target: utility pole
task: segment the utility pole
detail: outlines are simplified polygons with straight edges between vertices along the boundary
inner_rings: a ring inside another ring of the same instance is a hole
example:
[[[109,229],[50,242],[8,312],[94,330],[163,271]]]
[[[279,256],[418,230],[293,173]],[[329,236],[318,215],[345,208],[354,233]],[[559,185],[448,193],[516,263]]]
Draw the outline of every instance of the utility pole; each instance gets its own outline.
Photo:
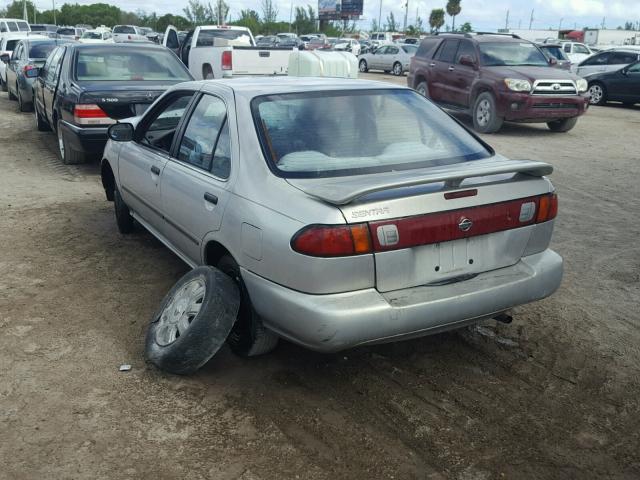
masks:
[[[408,16],[408,12],[409,0],[405,0],[405,10],[404,23],[403,32],[406,32],[407,26]]]
[[[532,29],[532,25],[534,20],[534,10],[532,9],[530,18],[529,29],[530,30]]]
[[[605,28],[605,23],[606,17],[603,17],[602,24],[601,26],[604,31]]]
[[[289,28],[290,33],[292,29],[292,23],[293,5],[293,0],[291,1],[290,10],[290,15]]]
[[[55,0],[52,0],[53,7],[53,11],[54,25],[57,25],[56,16],[56,11]]]
[[[417,6],[416,10],[415,23],[416,28],[417,30],[418,26],[419,10]],[[420,37],[421,32],[419,30],[417,33],[418,38],[419,37]]]
[[[563,18],[560,18],[559,23],[558,31],[559,29],[559,31],[562,30],[562,26]]]
[[[509,27],[509,10],[507,10],[506,13],[505,26],[505,30],[508,31]]]
[[[379,14],[378,25],[378,30],[381,31],[382,31],[381,21],[382,7],[382,0],[380,0]]]

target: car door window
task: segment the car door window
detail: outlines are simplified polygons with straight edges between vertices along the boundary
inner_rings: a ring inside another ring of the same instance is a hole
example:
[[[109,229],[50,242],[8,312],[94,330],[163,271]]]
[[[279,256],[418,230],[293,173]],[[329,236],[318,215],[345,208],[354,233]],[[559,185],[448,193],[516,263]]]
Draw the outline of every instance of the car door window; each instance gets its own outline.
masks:
[[[465,55],[472,57],[475,62],[476,56],[475,49],[473,45],[470,41],[465,40],[461,42],[456,55],[456,63],[460,65],[460,58]]]
[[[640,62],[631,66],[627,69],[627,73],[640,74]]]
[[[442,45],[437,56],[437,59],[442,62],[449,63],[454,63],[455,58],[458,48],[460,41],[458,40],[445,40]]]
[[[230,154],[228,126],[225,133],[225,129],[227,116],[225,104],[221,99],[211,95],[204,95],[199,102],[190,118],[181,140],[178,155],[178,159],[196,167],[209,171],[222,178],[228,178],[230,167]]]
[[[608,63],[610,58],[611,54],[607,52],[601,53],[587,59],[580,64],[580,66],[593,66],[604,65]]]
[[[45,80],[48,83],[54,83],[56,76],[56,72],[62,58],[63,52],[63,48],[58,48],[52,55],[50,64],[47,69]]]
[[[383,47],[385,46],[381,47],[376,50],[376,54],[378,54],[382,55],[386,53],[388,47]]]
[[[582,45],[577,44],[575,45],[574,46],[574,53],[583,54],[589,54],[591,53],[586,47]]]
[[[170,30],[167,35],[166,46],[170,49],[178,49],[180,45],[179,44],[177,33],[175,30]]]
[[[609,59],[609,64],[618,65],[626,65],[632,63],[637,60],[637,55],[632,53],[622,52],[616,52],[612,53]]]
[[[177,128],[193,96],[193,92],[189,92],[175,95],[168,99],[158,108],[151,112],[144,120],[140,131],[137,135],[141,144],[163,151],[169,155]]]
[[[400,50],[396,47],[388,47],[386,53],[392,55],[396,55],[399,51]]]

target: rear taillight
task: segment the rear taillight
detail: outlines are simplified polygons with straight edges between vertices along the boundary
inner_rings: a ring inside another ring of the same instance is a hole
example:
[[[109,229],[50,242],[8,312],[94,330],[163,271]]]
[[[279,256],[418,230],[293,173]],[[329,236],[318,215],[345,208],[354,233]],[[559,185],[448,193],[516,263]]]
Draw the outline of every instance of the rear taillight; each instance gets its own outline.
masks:
[[[108,125],[116,122],[112,119],[111,119],[97,104],[77,104],[74,108],[74,120],[77,125]]]
[[[541,196],[538,203],[538,211],[536,219],[536,223],[540,223],[552,220],[557,216],[558,206],[558,199],[556,194],[552,193],[547,195]]]
[[[221,63],[222,70],[232,70],[232,51],[228,50],[222,52]]]
[[[23,71],[24,75],[28,78],[34,78],[38,76],[39,69],[36,67],[32,65],[25,65],[27,66],[23,67]]]
[[[363,254],[372,252],[372,244],[367,224],[355,224],[353,225],[341,225],[337,226],[325,225],[313,225],[306,227],[298,232],[291,241],[291,245],[294,251],[310,256],[323,257],[332,257],[347,256]]]

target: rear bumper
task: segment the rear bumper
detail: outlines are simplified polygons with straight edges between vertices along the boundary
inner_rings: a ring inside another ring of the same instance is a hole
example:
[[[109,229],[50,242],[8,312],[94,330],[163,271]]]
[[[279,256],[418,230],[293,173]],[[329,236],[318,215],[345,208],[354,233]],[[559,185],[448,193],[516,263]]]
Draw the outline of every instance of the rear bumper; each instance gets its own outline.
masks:
[[[547,297],[559,287],[563,272],[563,260],[557,253],[548,249],[541,253],[524,257],[516,265],[481,274],[472,279],[447,285],[418,287],[390,292],[383,294],[374,289],[327,295],[314,295],[298,292],[274,283],[243,269],[242,275],[256,311],[263,317],[265,325],[287,339],[311,349],[324,352],[333,352],[365,344],[388,342],[417,337],[455,328],[486,318],[514,307]]]
[[[74,125],[66,121],[62,121],[62,126],[66,141],[68,142],[72,149],[92,154],[102,154],[107,140],[107,133],[108,127],[87,127],[85,128]]]
[[[541,121],[562,118],[567,118],[579,116],[585,113],[589,106],[589,98],[587,94],[570,96],[551,96],[531,95],[527,93],[507,92],[501,92],[498,97],[498,108],[499,112],[506,120],[515,121]]]

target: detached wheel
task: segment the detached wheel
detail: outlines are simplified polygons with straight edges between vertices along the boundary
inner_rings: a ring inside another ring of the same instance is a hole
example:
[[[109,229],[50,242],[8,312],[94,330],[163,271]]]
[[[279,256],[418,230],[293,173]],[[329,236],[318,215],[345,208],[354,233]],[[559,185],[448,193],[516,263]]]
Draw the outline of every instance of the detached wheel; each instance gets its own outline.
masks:
[[[56,132],[58,139],[59,155],[64,164],[80,164],[85,162],[85,156],[83,152],[76,151],[69,146],[64,135],[62,126],[62,122],[58,119],[57,125]]]
[[[361,59],[359,63],[359,71],[363,73],[369,72],[368,71],[368,67],[367,63],[365,59]]]
[[[128,234],[134,231],[134,219],[131,214],[129,208],[123,200],[118,188],[114,186],[114,205],[117,228],[121,234]]]
[[[547,122],[547,125],[550,130],[556,132],[567,132],[574,128],[577,123],[578,117],[573,117],[569,118]]]
[[[401,76],[403,72],[403,69],[401,63],[397,62],[393,64],[392,73],[396,76]]]
[[[165,297],[160,307],[153,317],[146,336],[146,355],[149,361],[162,370],[181,375],[193,373],[205,364],[223,345],[234,323],[240,303],[240,296],[235,282],[225,274],[210,266],[204,266],[193,269],[179,280]]]
[[[594,82],[589,87],[588,92],[590,96],[589,103],[592,105],[604,105],[606,102],[606,91],[604,85],[598,82]]]
[[[483,92],[476,99],[472,112],[474,129],[481,133],[494,133],[500,130],[504,121],[503,117],[498,116],[497,111],[495,98],[490,92]]]
[[[247,357],[262,355],[272,351],[277,345],[279,338],[276,334],[265,328],[260,317],[254,309],[252,305],[246,288],[242,280],[239,267],[233,258],[229,256],[225,256],[220,261],[217,266],[223,272],[235,281],[240,291],[241,301],[236,322],[227,339],[227,342],[234,353],[240,356]]]

